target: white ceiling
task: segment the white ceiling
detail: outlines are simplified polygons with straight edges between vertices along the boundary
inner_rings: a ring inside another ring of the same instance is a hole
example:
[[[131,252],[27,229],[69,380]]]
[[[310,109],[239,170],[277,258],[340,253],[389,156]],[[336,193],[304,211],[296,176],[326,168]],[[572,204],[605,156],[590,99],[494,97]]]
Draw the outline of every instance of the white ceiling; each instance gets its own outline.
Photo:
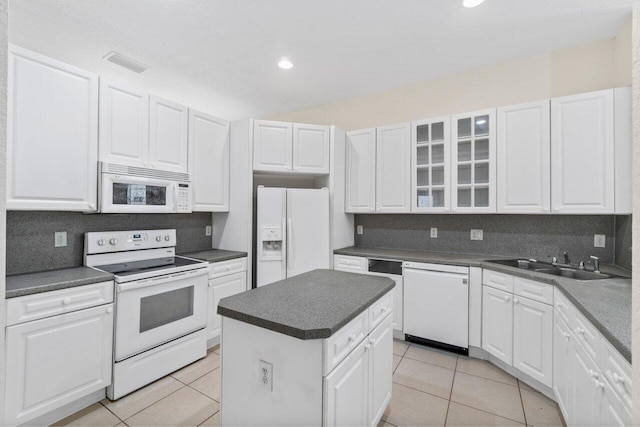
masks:
[[[480,67],[613,37],[630,16],[632,0],[489,0],[475,9],[463,9],[460,0],[11,0],[9,6],[9,38],[11,42],[120,81],[125,81],[223,118],[265,117],[423,81]],[[149,66],[149,70],[138,75],[102,60],[112,49]],[[294,68],[288,71],[279,70],[275,64],[284,55],[294,62]]]

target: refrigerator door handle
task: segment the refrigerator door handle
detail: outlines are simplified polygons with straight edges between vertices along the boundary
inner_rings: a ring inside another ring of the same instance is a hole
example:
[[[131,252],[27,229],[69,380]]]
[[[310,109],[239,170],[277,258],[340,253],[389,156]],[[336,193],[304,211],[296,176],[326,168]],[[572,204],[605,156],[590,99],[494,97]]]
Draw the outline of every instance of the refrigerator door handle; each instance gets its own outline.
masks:
[[[292,243],[293,242],[292,219],[288,217],[287,222],[287,249],[288,261],[287,268],[291,270],[295,264],[295,260],[294,249]]]
[[[286,227],[286,217],[282,217],[282,229],[286,234],[282,240],[282,256],[281,260],[283,272],[283,278],[286,278],[286,274],[284,274],[287,267],[288,249],[288,230]]]

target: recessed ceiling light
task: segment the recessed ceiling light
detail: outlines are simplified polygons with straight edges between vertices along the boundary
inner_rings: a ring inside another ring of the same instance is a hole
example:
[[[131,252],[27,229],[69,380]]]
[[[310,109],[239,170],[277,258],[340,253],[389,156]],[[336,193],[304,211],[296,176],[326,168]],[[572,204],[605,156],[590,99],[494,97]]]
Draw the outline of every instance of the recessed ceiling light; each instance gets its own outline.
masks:
[[[292,62],[285,58],[283,58],[278,62],[278,66],[282,69],[283,69],[287,70],[292,68],[293,66]]]
[[[463,0],[463,6],[467,8],[472,8],[477,6],[484,2],[484,0]]]

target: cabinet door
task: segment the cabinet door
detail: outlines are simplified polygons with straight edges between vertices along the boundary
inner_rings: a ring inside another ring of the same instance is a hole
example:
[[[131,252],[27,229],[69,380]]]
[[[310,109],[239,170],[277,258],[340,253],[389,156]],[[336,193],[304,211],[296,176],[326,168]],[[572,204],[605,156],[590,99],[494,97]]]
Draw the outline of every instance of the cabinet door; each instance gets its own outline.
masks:
[[[553,346],[553,390],[556,400],[567,423],[570,424],[570,414],[573,414],[573,400],[570,394],[570,390],[572,386],[573,378],[572,350],[571,343],[573,337],[569,328],[557,313],[554,317]]]
[[[11,45],[9,51],[7,122],[8,126],[7,163],[7,210],[94,211],[97,207],[98,76],[18,47]]]
[[[254,125],[253,148],[253,167],[254,171],[274,172],[292,172],[292,150],[293,128],[292,123],[268,121],[262,120],[255,120]]]
[[[345,211],[348,213],[372,213],[375,211],[376,167],[376,128],[371,128],[347,133],[346,144],[346,198]]]
[[[229,122],[189,109],[189,124],[190,172],[193,185],[193,211],[220,212],[229,212],[229,206],[229,136]]]
[[[6,328],[7,362],[5,392],[5,425],[21,424],[110,385],[111,380],[113,328],[113,304],[101,306],[13,326]]]
[[[316,174],[329,174],[330,150],[330,127],[326,126],[299,124],[293,124],[293,172],[297,173]]]
[[[498,202],[497,211],[501,213],[548,213],[550,209],[551,196],[550,135],[550,100],[499,108],[497,115],[497,198]]]
[[[369,392],[370,399],[369,404],[369,426],[376,427],[391,399],[392,387],[393,349],[393,337],[392,316],[388,316],[369,336],[370,352],[369,381],[370,381]]]
[[[151,95],[150,102],[149,160],[151,167],[166,171],[182,173],[188,173],[188,108],[182,105]]]
[[[369,352],[370,344],[366,338],[324,379],[324,391],[323,420],[325,426],[364,426],[369,424],[368,402],[369,398]]]
[[[613,89],[552,99],[551,104],[552,124],[551,122],[552,208],[553,213],[592,214],[614,213],[614,130]]]
[[[574,400],[573,412],[567,421],[567,425],[586,426],[602,426],[601,421],[602,416],[606,402],[604,398],[604,379],[600,378],[600,374],[596,365],[582,350],[579,345],[574,342],[572,346],[573,358],[574,376],[570,393]]]
[[[552,351],[553,337],[553,310],[552,306],[514,295],[513,346],[513,366],[549,387],[552,387],[552,361],[553,355]]]
[[[452,116],[451,121],[452,130],[451,173],[451,198],[452,212],[463,213],[491,213],[496,212],[496,173],[495,110],[492,109]]]
[[[411,212],[447,212],[450,208],[450,117],[413,122],[411,126],[412,131],[411,140],[412,152],[411,161],[412,165],[411,172]]]
[[[376,211],[383,213],[410,213],[410,123],[405,124],[395,125],[377,128],[376,143]]]
[[[400,331],[403,331],[403,309],[404,295],[403,276],[398,276],[393,278],[395,282],[394,292],[393,299],[394,297],[393,306],[393,329]]]
[[[99,160],[112,163],[140,167],[148,167],[149,127],[149,93],[118,83],[101,78],[100,83],[99,134]]]
[[[208,308],[207,339],[211,339],[220,336],[222,322],[221,316],[217,314],[217,309],[219,301],[223,298],[246,291],[246,272],[242,272],[209,280],[208,296],[209,300]]]
[[[510,365],[512,364],[513,336],[513,311],[512,294],[485,286],[483,286],[482,336],[482,348],[501,360]]]
[[[632,164],[633,156],[632,149],[633,145],[632,116],[632,91],[631,87],[621,87],[614,90],[615,142],[615,214],[632,214]]]

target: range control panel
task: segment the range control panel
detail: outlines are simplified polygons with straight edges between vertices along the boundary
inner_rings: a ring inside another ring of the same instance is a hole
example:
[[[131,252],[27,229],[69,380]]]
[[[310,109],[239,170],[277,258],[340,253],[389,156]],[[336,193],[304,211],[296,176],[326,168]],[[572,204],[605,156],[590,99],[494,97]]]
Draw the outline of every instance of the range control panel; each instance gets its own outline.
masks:
[[[94,254],[115,252],[157,248],[172,247],[176,246],[176,229],[165,229],[163,230],[143,230],[123,231],[101,232],[93,232],[85,233],[85,254]]]

